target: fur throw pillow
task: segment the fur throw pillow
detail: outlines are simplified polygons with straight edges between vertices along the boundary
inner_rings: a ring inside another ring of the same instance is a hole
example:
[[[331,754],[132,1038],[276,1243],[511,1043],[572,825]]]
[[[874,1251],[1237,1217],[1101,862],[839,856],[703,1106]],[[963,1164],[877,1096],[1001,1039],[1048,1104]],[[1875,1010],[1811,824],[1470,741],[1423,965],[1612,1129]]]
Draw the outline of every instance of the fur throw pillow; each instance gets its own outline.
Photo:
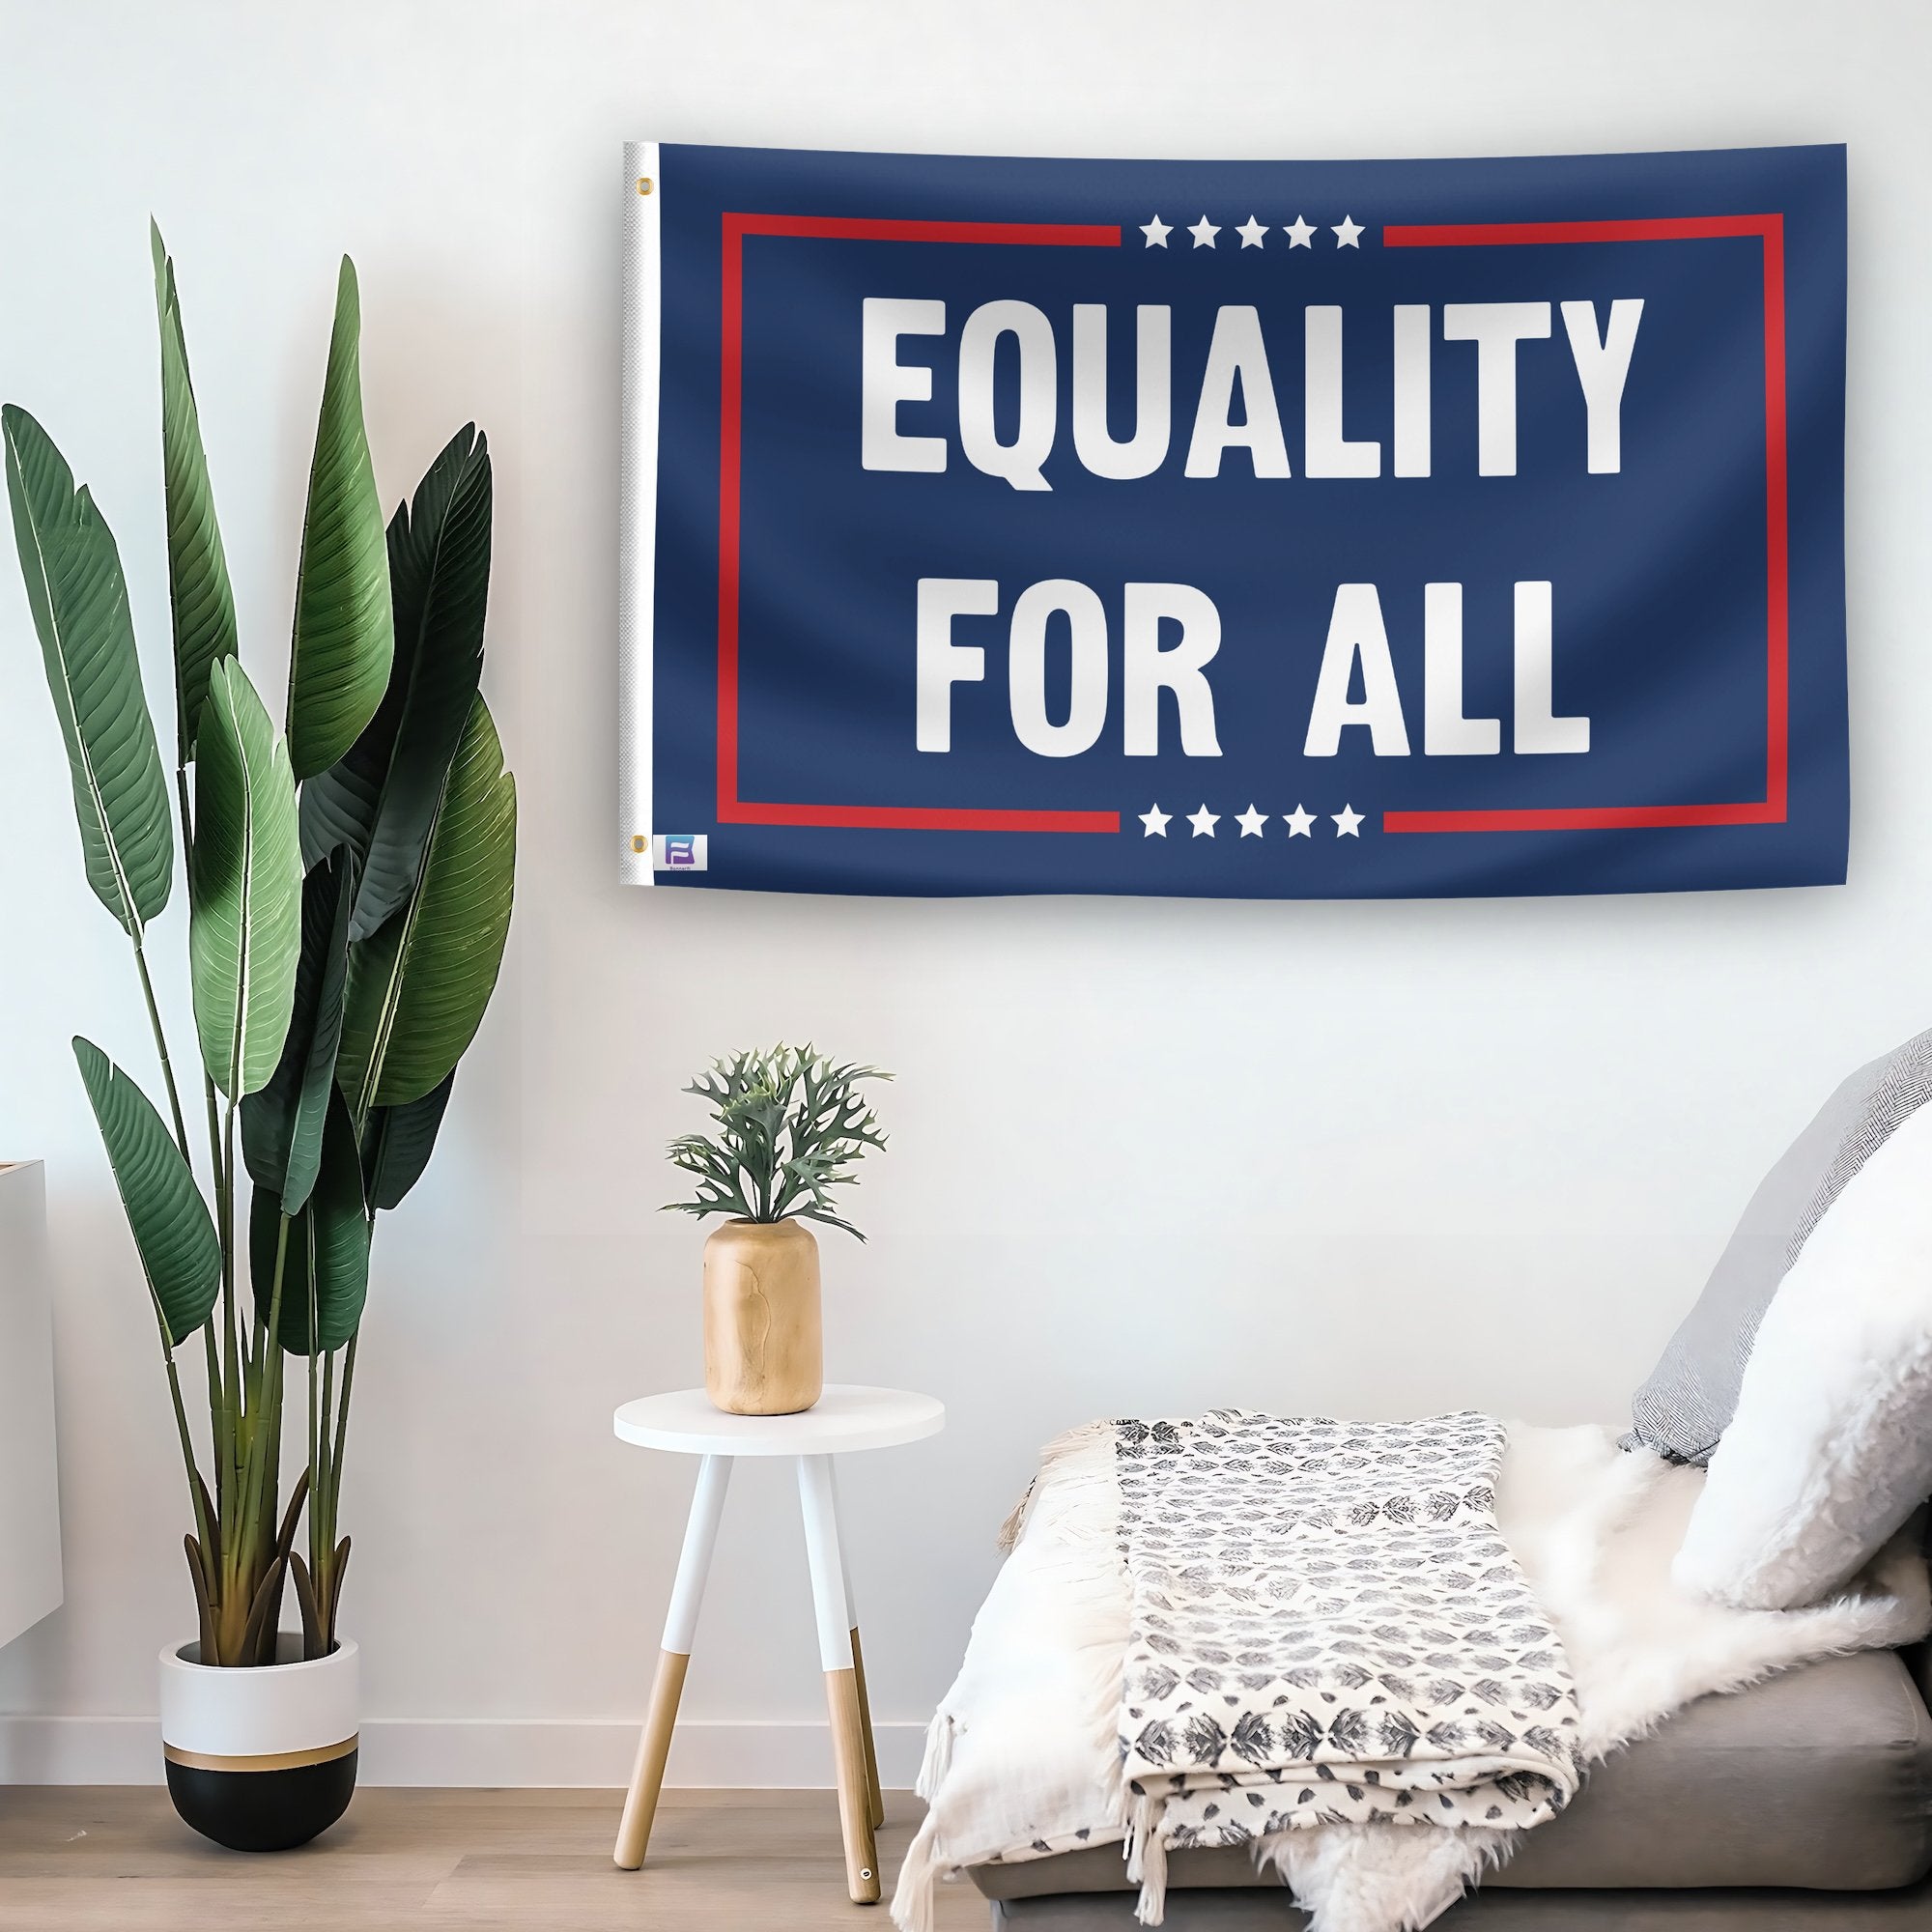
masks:
[[[1932,1492],[1932,1106],[1916,1111],[1850,1179],[1784,1278],[1763,1320],[1742,1381],[1736,1411],[1717,1450],[1672,1573],[1681,1586],[1737,1606],[1776,1610],[1815,1603],[1849,1581]]]

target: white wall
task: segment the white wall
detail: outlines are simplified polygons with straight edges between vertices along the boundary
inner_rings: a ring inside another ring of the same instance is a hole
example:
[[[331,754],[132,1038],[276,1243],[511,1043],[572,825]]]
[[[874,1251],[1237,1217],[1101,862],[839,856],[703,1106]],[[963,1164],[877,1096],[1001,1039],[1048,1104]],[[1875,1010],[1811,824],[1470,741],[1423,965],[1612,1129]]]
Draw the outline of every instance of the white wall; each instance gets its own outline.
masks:
[[[642,1698],[691,1471],[610,1439],[613,1403],[697,1378],[696,1228],[652,1210],[670,1189],[660,1147],[692,1117],[675,1090],[703,1055],[735,1042],[803,1035],[898,1070],[885,1104],[895,1144],[862,1192],[868,1247],[827,1236],[828,1355],[836,1377],[931,1388],[953,1413],[944,1438],[852,1464],[846,1479],[875,1701],[897,1758],[948,1678],[1036,1443],[1088,1414],[1243,1404],[1389,1414],[1471,1403],[1548,1419],[1614,1416],[1704,1274],[1755,1178],[1842,1071],[1932,1020],[1925,451],[1932,448],[1932,169],[1923,135],[1932,14],[1910,2],[1424,0],[775,5],[627,1],[14,5],[0,27],[0,390],[47,421],[119,529],[156,702],[168,690],[147,212],[173,245],[250,666],[277,682],[336,251],[362,270],[368,404],[380,480],[392,501],[466,417],[490,430],[500,490],[488,685],[523,788],[522,875],[509,967],[427,1182],[383,1232],[343,1514],[356,1540],[346,1619],[365,1644],[372,1776],[617,1778]],[[1275,156],[1526,153],[1850,139],[1852,152],[1849,538],[1856,806],[1849,888],[1754,895],[1456,904],[903,903],[639,892],[612,880],[619,142],[644,133],[682,140],[1054,154]],[[0,1657],[0,1710],[68,1720],[0,1725],[0,1776],[153,1774],[154,1652],[189,1630],[183,1505],[147,1309],[65,1040],[81,1028],[145,1069],[144,1028],[118,932],[83,890],[55,730],[11,568],[0,601],[0,1155],[46,1156],[56,1255],[68,1605]],[[793,1510],[775,1470],[741,1477],[688,1690],[687,1778],[818,1777],[817,1678]],[[179,913],[156,940],[185,1046]]]

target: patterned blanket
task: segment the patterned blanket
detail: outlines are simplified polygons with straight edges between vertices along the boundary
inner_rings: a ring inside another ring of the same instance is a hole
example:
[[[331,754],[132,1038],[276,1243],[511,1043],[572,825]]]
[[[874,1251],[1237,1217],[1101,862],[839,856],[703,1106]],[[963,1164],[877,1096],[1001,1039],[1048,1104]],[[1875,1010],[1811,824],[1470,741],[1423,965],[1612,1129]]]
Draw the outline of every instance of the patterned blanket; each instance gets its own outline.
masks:
[[[1494,1487],[1506,1438],[1502,1424],[1476,1411],[1399,1423],[1347,1423],[1223,1410],[1190,1422],[1113,1423],[1120,1547],[1129,1591],[1129,1631],[1119,1719],[1120,1747],[1130,1799],[1129,1876],[1144,1884],[1143,1917],[1157,1923],[1169,1849],[1240,1843],[1308,1825],[1377,1821],[1523,1829],[1558,1813],[1577,1789],[1582,1770],[1577,1698],[1561,1647],[1495,1520]]]

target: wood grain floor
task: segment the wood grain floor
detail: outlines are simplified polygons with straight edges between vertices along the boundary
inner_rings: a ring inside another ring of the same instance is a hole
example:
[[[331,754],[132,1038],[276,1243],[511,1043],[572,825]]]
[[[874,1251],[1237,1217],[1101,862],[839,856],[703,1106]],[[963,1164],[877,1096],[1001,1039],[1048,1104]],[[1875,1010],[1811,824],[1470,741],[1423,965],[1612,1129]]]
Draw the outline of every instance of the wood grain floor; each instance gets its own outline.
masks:
[[[645,1868],[622,1873],[610,1857],[622,1794],[597,1791],[359,1790],[345,1819],[310,1847],[266,1858],[228,1854],[199,1839],[175,1819],[164,1791],[147,1788],[0,1787],[0,1932],[386,1932],[391,1928],[504,1932],[892,1932],[885,1907],[856,1907],[846,1900],[836,1804],[832,1792],[666,1792]],[[921,1807],[908,1793],[889,1793],[880,1847],[887,1894]],[[938,1932],[984,1932],[988,1909],[969,1886],[940,1887]]]

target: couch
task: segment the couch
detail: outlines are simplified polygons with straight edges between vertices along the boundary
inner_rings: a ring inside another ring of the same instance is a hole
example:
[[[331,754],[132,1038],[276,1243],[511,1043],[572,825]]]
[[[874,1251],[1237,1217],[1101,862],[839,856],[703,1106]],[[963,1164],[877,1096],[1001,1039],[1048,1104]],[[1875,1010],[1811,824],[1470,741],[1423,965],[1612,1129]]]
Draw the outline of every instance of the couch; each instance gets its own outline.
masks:
[[[1932,1719],[1926,1701],[1932,1671],[1922,1651],[1871,1652],[1817,1662],[1737,1693],[1704,1698],[1596,1771],[1565,1815],[1526,1834],[1516,1859],[1435,1922],[1447,1932],[1823,1932],[1932,1926]],[[1022,1862],[976,1867],[968,1875],[988,1899],[998,1932],[1135,1932],[1136,1889],[1127,1884],[1118,1844]],[[1303,1932],[1308,1920],[1240,1849],[1183,1851],[1170,1857],[1166,1932]]]

